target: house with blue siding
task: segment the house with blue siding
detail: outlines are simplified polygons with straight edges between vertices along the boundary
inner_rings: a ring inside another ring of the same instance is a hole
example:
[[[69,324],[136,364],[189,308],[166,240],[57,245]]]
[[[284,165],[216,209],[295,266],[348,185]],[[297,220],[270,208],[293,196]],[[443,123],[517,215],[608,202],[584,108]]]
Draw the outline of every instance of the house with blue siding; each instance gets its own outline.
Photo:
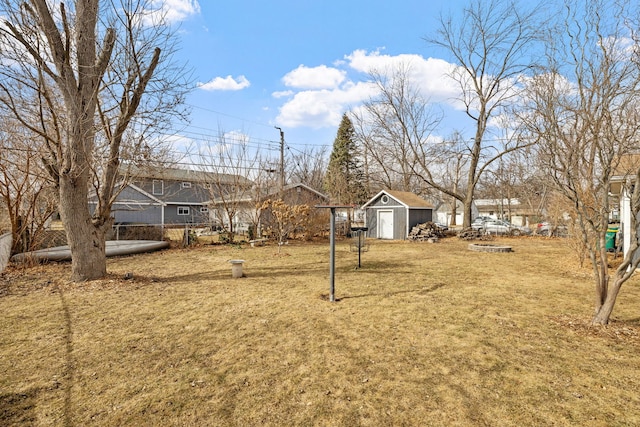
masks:
[[[137,186],[133,184],[128,184],[122,190],[113,204],[111,214],[115,223],[126,224],[164,224],[164,215],[167,204],[157,197]]]
[[[382,190],[362,206],[365,213],[365,225],[368,229],[367,237],[382,239],[402,240],[406,239],[411,229],[416,225],[433,220],[433,205],[414,193],[388,190]]]
[[[112,216],[116,223],[130,223],[156,225],[179,225],[192,224],[209,225],[211,221],[207,202],[215,198],[222,192],[232,192],[234,187],[240,185],[244,186],[251,185],[251,181],[241,176],[174,168],[132,168],[127,171],[126,183],[113,204],[112,209]],[[95,198],[90,198],[89,203],[95,205]]]

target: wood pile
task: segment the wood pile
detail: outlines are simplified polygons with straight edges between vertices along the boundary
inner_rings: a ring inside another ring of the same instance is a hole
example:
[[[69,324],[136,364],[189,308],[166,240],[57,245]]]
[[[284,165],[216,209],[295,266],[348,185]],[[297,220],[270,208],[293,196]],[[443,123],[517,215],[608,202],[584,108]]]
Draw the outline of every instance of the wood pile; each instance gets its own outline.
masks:
[[[444,231],[438,226],[432,222],[428,222],[420,224],[413,227],[409,233],[408,238],[409,240],[420,241],[424,241],[437,242],[439,238],[444,237]]]
[[[480,231],[481,230],[476,230],[471,228],[467,228],[459,232],[458,235],[459,238],[465,240],[493,240],[493,237]]]

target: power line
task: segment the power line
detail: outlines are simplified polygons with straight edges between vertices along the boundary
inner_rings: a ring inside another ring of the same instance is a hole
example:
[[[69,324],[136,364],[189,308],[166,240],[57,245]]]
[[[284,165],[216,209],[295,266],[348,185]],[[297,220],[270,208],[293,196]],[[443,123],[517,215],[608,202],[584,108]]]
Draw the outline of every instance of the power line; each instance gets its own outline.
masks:
[[[228,117],[239,120],[243,122],[250,123],[265,127],[271,128],[275,127],[271,124],[268,124],[240,117],[230,114],[221,112],[204,107],[202,107],[187,103],[184,104],[200,110],[209,112]],[[301,143],[295,142],[296,145],[310,147],[327,147],[331,146],[331,143],[321,144],[317,144]],[[213,130],[201,127],[190,125],[190,127],[199,129],[208,130],[215,131]],[[266,139],[261,140],[271,142],[276,144],[279,142],[275,141]]]
[[[173,129],[173,132],[177,134],[180,133],[187,133],[214,139],[227,138],[231,137],[230,135],[238,134],[246,136],[250,140],[259,141],[277,144],[278,141],[271,139],[260,138],[249,135],[251,134],[244,133],[240,131],[233,131],[225,132],[221,133],[212,129],[199,126],[190,125],[181,129]],[[190,129],[199,129],[207,132],[200,132],[189,130]]]
[[[262,166],[256,166],[234,165],[225,165],[209,163],[199,163],[183,161],[154,161],[154,163],[158,163],[164,165],[177,165],[182,166],[201,167],[210,167],[218,169],[246,170],[268,171]]]
[[[243,118],[226,113],[221,112],[207,108],[194,105],[193,104],[185,103],[185,105],[201,110],[209,112],[228,117],[243,121],[244,122],[250,123],[266,127],[272,128],[274,126],[271,124],[267,124]]]
[[[210,166],[222,168],[229,167],[236,167],[231,165],[216,164],[207,161],[205,159],[214,160],[219,156],[214,154],[206,153],[193,153],[174,150],[166,150],[166,153],[177,158],[199,158],[205,160],[205,162],[198,163],[180,160],[159,160],[155,159],[151,162],[162,164],[172,164],[190,166]],[[39,155],[39,149],[0,146],[3,152],[31,153],[35,156]],[[241,163],[247,161],[255,161],[255,160],[236,157],[225,156],[224,160],[234,164]],[[258,167],[252,169],[262,169]]]
[[[232,133],[228,133],[224,135],[216,135],[193,131],[182,129],[184,130],[176,130],[172,133],[167,133],[157,134],[157,138],[162,138],[183,137],[198,142],[225,144],[248,145],[255,145],[259,146],[264,145],[271,145],[270,149],[277,149],[278,141],[252,137],[248,135],[235,135]]]

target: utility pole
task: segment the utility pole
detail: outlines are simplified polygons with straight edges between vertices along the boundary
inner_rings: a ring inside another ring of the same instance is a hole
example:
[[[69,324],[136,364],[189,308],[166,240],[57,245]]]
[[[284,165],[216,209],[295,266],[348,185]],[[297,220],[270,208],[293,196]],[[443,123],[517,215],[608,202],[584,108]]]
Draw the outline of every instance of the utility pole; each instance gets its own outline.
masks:
[[[275,129],[279,130],[280,136],[280,184],[279,188],[280,192],[280,196],[282,199],[283,195],[284,183],[284,133],[281,128],[276,126]]]

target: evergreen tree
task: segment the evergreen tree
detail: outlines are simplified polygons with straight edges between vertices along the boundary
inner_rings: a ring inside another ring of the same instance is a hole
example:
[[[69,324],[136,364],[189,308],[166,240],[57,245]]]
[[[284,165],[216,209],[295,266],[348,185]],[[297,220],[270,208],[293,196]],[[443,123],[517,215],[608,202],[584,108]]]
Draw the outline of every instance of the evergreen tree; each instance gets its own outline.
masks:
[[[359,204],[364,202],[368,196],[364,186],[364,174],[358,153],[358,148],[355,137],[355,130],[351,121],[345,112],[342,118],[333,146],[333,150],[331,154],[327,172],[324,181],[324,187],[334,203],[343,204]]]

